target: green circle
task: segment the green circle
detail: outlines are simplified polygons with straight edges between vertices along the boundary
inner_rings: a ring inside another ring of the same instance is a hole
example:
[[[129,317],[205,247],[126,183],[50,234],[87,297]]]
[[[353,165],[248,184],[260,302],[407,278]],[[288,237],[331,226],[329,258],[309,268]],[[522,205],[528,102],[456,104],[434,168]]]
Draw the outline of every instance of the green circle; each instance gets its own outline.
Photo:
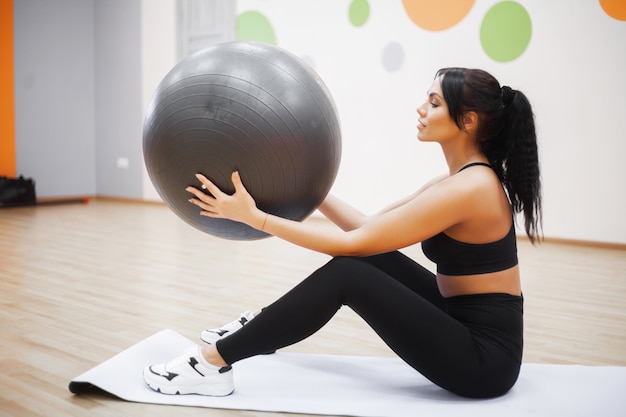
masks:
[[[519,57],[526,49],[530,41],[532,29],[531,19],[525,8],[518,3],[513,1],[503,1],[491,7],[486,14],[482,22],[480,30],[480,40],[483,48],[489,57],[498,62],[509,62]]]
[[[352,25],[356,27],[360,27],[366,23],[369,17],[370,12],[370,8],[369,4],[367,0],[353,0],[349,8],[349,19]]]
[[[262,14],[256,11],[248,11],[241,14],[237,17],[237,39],[245,41],[257,41],[266,43],[276,45],[276,37],[272,26],[268,19]]]

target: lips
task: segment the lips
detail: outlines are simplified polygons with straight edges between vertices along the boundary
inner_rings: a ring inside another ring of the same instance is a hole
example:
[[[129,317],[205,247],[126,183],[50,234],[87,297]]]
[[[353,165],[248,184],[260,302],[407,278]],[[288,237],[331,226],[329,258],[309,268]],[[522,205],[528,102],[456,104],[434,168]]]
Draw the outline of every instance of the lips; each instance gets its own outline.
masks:
[[[421,120],[418,120],[417,129],[422,129],[426,127]]]

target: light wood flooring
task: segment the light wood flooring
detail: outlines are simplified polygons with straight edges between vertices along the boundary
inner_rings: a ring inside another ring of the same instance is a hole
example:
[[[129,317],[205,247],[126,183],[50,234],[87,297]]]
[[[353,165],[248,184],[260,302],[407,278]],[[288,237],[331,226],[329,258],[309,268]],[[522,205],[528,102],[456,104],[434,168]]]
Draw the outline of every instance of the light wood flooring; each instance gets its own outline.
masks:
[[[130,403],[98,391],[76,396],[67,391],[68,381],[141,340],[167,327],[199,342],[199,330],[232,321],[241,311],[262,307],[283,293],[329,259],[273,238],[250,242],[234,242],[211,237],[183,223],[165,205],[92,199],[88,204],[50,205],[0,210],[0,416],[282,416],[286,414],[175,407]],[[533,248],[525,239],[519,242],[525,301],[525,362],[544,363],[626,366],[626,250],[551,243]],[[391,356],[391,352],[356,315],[344,307],[326,327],[307,340],[287,349],[299,352]],[[403,251],[430,268],[418,245]],[[310,219],[324,227],[328,226],[320,219]]]

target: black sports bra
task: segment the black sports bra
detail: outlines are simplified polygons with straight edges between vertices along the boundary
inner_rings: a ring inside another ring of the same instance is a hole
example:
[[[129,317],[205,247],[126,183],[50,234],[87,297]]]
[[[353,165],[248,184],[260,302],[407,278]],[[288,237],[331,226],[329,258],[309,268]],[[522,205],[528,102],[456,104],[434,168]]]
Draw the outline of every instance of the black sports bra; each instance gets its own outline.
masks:
[[[452,238],[442,232],[422,242],[422,249],[427,258],[436,263],[438,273],[452,276],[482,274],[501,271],[512,267],[518,264],[515,228],[513,223],[507,235],[498,241],[481,244],[477,244],[462,242]],[[486,163],[478,162],[464,166],[459,172],[474,165],[490,166]]]

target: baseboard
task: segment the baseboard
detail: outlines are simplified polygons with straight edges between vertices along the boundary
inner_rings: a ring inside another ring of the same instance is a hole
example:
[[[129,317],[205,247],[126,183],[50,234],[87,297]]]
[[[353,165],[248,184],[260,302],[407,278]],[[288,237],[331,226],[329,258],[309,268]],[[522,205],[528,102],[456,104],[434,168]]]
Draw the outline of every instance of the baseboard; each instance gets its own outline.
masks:
[[[92,198],[97,201],[104,201],[125,203],[134,204],[160,205],[165,205],[164,201],[158,200],[149,200],[138,198],[125,197],[104,195],[97,195]]]
[[[581,240],[561,238],[545,237],[542,242],[545,243],[567,245],[574,246],[595,248],[604,249],[621,250],[626,251],[626,244],[624,243],[608,242]],[[526,237],[520,237],[526,239]]]
[[[85,204],[89,202],[93,197],[87,196],[57,196],[53,197],[45,197],[36,199],[36,205],[44,205],[67,204]]]

